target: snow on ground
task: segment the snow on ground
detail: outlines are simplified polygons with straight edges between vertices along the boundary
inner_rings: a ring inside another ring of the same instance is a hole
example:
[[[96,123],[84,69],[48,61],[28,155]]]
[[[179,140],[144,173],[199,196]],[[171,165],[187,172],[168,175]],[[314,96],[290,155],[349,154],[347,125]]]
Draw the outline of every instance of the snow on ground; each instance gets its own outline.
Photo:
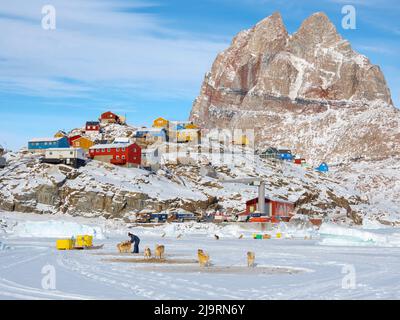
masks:
[[[254,240],[251,236],[255,229],[241,227],[237,224],[170,224],[154,227],[135,227],[131,229],[121,222],[102,219],[73,218],[68,216],[46,216],[0,212],[0,224],[5,232],[0,232],[0,242],[10,250],[0,250],[0,298],[9,299],[235,299],[400,299],[400,236],[400,230],[394,228],[372,229],[368,226],[355,228],[333,225],[323,225],[319,231],[306,225],[280,225],[267,233],[274,235],[271,240]],[[129,229],[141,237],[141,251],[146,245],[153,249],[156,244],[165,244],[167,260],[175,263],[157,263],[153,264],[133,263],[131,259],[141,259],[131,254],[123,255],[116,253],[116,244],[125,239]],[[96,239],[95,244],[104,244],[104,249],[89,251],[56,251],[55,239],[48,236],[59,232],[61,226],[65,226],[66,233],[95,230],[104,235],[104,239]],[[199,247],[209,253],[213,264],[210,268],[200,269],[195,262]],[[56,290],[42,289],[42,283],[49,266],[54,267],[56,278]],[[343,286],[347,271],[355,268],[355,289],[349,289]],[[255,251],[257,265],[253,270],[246,267],[246,251]],[[326,239],[343,239],[340,243],[327,243]],[[282,233],[282,239],[276,239],[276,233]],[[214,234],[220,235],[220,240],[215,240]],[[362,246],[353,245],[362,241]]]

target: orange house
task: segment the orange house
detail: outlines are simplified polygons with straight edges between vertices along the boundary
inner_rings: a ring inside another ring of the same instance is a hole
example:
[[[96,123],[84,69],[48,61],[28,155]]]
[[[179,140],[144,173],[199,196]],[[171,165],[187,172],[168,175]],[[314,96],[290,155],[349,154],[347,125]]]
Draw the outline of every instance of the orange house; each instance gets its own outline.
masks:
[[[80,148],[88,152],[90,148],[94,145],[94,142],[91,140],[85,137],[81,137],[72,141],[72,145],[71,146],[75,148]]]

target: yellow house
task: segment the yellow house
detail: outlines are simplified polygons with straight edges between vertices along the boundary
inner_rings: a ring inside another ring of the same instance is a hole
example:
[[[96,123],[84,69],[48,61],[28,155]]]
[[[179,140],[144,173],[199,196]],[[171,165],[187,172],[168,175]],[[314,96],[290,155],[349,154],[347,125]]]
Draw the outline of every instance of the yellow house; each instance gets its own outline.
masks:
[[[94,142],[89,139],[84,137],[80,137],[72,142],[72,147],[76,148],[80,148],[86,151],[89,151],[89,148],[93,146],[94,144]]]
[[[235,137],[233,143],[235,145],[237,145],[247,146],[251,143],[250,142],[247,136],[245,135],[241,135],[243,136]]]
[[[61,130],[57,132],[54,136],[56,138],[61,138],[67,136],[67,134],[63,131]]]
[[[185,129],[198,129],[200,128],[196,125],[192,123],[187,124],[185,125]]]
[[[158,118],[153,121],[153,127],[158,128],[167,128],[169,125],[169,121],[161,117]]]
[[[180,130],[176,132],[177,143],[178,142],[200,142],[200,131],[196,129],[183,129],[185,130]]]

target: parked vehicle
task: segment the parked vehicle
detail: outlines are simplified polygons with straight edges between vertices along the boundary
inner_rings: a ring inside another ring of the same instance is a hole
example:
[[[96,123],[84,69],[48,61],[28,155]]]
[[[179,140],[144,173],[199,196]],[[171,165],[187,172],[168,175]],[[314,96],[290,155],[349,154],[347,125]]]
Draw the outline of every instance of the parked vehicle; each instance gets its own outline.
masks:
[[[150,215],[150,222],[161,223],[162,223],[166,222],[168,218],[168,214],[166,213],[155,213]]]
[[[174,213],[175,220],[179,222],[196,221],[197,221],[197,217],[192,213]]]

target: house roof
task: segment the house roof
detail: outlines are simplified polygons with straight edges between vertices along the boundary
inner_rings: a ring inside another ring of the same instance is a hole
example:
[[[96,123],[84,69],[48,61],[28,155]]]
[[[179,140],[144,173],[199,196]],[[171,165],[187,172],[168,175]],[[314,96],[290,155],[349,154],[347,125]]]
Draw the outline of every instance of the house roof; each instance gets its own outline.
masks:
[[[86,125],[99,125],[100,124],[99,121],[88,121],[87,120]]]
[[[102,112],[101,117],[102,117],[108,114],[111,114],[117,117],[119,116],[113,112],[109,111],[107,111],[103,113]]]
[[[276,198],[265,197],[265,200],[276,202],[284,203],[289,204],[295,205],[293,204],[295,203],[287,201]],[[251,199],[247,201],[246,200],[246,204],[250,202],[252,202],[256,200],[258,201],[258,196],[257,198]]]
[[[77,138],[73,137],[71,138],[75,138],[72,140],[74,141],[83,139],[94,142],[92,140],[87,137],[81,136],[79,137],[75,137]]]
[[[29,142],[55,142],[65,138],[66,137],[52,137],[50,138],[34,138],[29,140]]]
[[[135,133],[140,132],[161,132],[161,131],[165,132],[167,131],[163,128],[157,128],[151,127],[153,128],[142,128],[135,131]]]
[[[90,149],[103,149],[120,148],[126,148],[132,145],[134,145],[134,143],[128,145],[123,143],[114,143],[110,144],[98,144],[91,147]]]
[[[48,151],[65,151],[70,150],[68,151],[74,150],[72,151],[78,150],[82,150],[83,152],[83,149],[79,148],[75,148],[71,147],[69,148],[50,148],[45,150]]]

